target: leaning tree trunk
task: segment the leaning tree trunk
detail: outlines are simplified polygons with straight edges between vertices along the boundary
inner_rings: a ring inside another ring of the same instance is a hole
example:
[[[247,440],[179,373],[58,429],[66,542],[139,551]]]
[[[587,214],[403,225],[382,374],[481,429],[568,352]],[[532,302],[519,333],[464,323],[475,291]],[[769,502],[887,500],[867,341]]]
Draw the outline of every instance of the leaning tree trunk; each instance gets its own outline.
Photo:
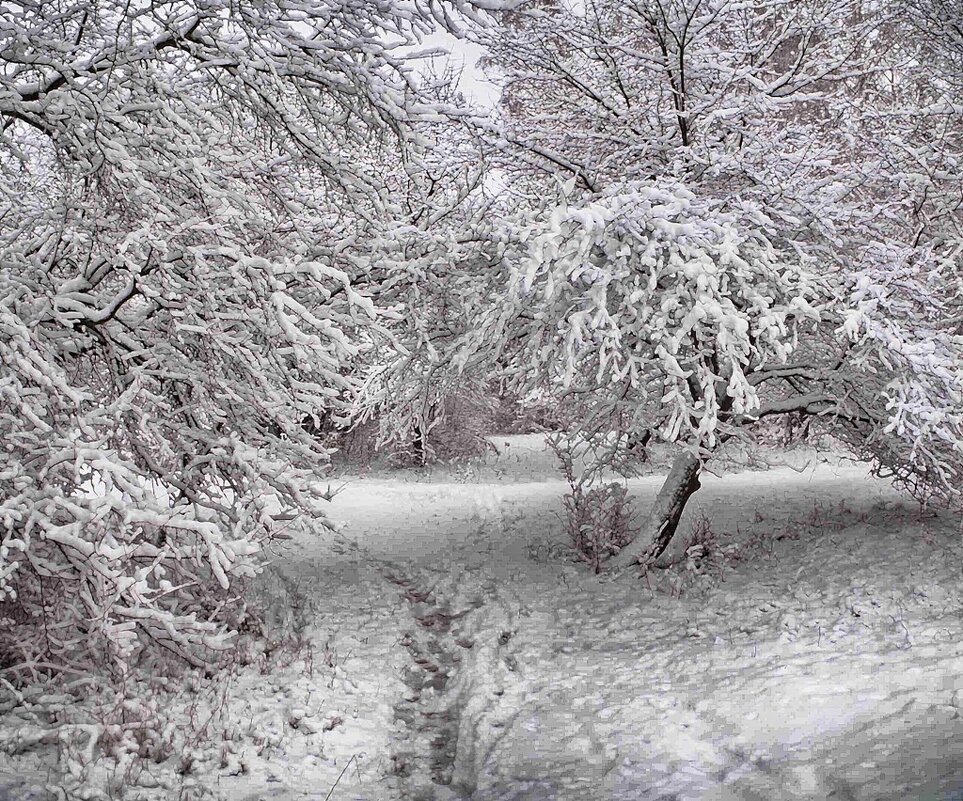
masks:
[[[668,475],[654,502],[647,519],[636,540],[628,544],[616,555],[608,561],[608,566],[614,568],[626,567],[640,560],[643,555],[636,543],[640,541],[646,543],[645,556],[650,559],[656,559],[665,551],[676,532],[687,501],[701,486],[699,478],[703,462],[696,456],[688,451],[677,456]]]

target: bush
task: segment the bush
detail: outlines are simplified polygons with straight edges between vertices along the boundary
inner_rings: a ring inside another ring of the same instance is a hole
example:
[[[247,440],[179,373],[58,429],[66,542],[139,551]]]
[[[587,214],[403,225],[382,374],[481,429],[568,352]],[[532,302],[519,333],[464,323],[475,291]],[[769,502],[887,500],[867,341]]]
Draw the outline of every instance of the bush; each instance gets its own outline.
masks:
[[[597,574],[606,560],[634,540],[637,532],[631,525],[632,508],[625,486],[616,482],[592,486],[594,471],[576,470],[573,440],[553,435],[546,440],[559,462],[562,473],[570,488],[570,492],[563,499],[565,517],[564,522],[574,553],[579,560],[587,562]]]

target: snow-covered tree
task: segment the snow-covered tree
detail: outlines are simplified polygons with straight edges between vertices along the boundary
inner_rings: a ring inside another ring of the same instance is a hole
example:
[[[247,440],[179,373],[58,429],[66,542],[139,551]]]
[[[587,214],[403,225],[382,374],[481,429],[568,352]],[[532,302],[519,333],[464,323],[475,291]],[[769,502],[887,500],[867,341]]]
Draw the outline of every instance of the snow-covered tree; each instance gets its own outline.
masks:
[[[406,172],[405,211],[355,258],[354,281],[377,295],[380,305],[394,315],[391,331],[399,346],[392,350],[371,355],[355,419],[377,419],[379,447],[418,462],[444,456],[467,455],[487,446],[482,434],[492,400],[483,375],[465,374],[453,354],[459,342],[472,332],[481,311],[501,287],[501,277],[491,268],[499,263],[507,243],[498,221],[505,212],[487,184],[491,172],[476,130],[485,113],[471,108],[467,100],[453,92],[453,74],[423,76],[421,90],[447,109],[444,117],[417,126],[427,149],[416,172]]]
[[[590,400],[686,446],[655,503],[643,533],[657,555],[668,545],[705,460],[729,437],[751,435],[755,422],[781,413],[813,417],[922,497],[956,497],[963,456],[963,347],[958,306],[960,265],[959,109],[950,90],[952,73],[934,68],[926,41],[902,4],[836,0],[734,3],[727,0],[593,0],[577,5],[539,0],[502,14],[493,32],[480,32],[505,83],[501,126],[491,143],[530,222],[520,227],[518,254],[506,268],[508,292],[486,321],[498,360],[520,387],[556,387],[560,395]],[[556,176],[571,177],[554,209],[537,203]],[[638,552],[628,548],[615,563],[631,562]]]
[[[933,77],[955,82],[958,87],[963,78],[963,8],[952,0],[905,0],[904,7],[912,23],[917,26],[915,40],[926,49],[931,57],[936,59],[936,69],[932,71]]]
[[[423,102],[408,62],[420,38],[445,19],[442,5],[367,0],[239,3],[218,0],[153,2],[15,2],[4,4],[0,30],[0,376],[0,675],[20,682],[105,669],[117,679],[170,652],[194,665],[210,664],[228,646],[235,578],[253,574],[263,547],[295,524],[324,522],[322,477],[329,453],[314,434],[326,417],[344,415],[356,384],[352,370],[368,348],[388,340],[372,286],[355,288],[355,255],[406,211],[392,176],[417,173],[424,145],[414,123],[435,116],[438,108]]]

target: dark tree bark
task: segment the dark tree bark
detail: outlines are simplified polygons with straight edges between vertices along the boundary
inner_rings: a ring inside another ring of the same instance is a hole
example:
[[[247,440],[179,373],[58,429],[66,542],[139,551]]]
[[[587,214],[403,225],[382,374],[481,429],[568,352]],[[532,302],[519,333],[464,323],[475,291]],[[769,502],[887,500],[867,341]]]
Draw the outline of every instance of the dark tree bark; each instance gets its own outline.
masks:
[[[631,432],[628,437],[627,448],[629,452],[638,457],[641,462],[648,462],[648,453],[647,448],[652,436],[651,430],[645,429],[640,433]]]
[[[612,568],[626,567],[640,560],[642,554],[634,542],[640,540],[648,544],[644,555],[652,559],[658,558],[667,548],[677,530],[682,514],[689,499],[702,486],[699,478],[703,462],[694,454],[687,451],[676,458],[668,475],[653,504],[646,521],[636,540],[625,547],[607,563]]]
[[[424,465],[427,460],[427,451],[426,434],[423,426],[419,425],[415,427],[415,435],[411,445],[416,459],[419,464]]]

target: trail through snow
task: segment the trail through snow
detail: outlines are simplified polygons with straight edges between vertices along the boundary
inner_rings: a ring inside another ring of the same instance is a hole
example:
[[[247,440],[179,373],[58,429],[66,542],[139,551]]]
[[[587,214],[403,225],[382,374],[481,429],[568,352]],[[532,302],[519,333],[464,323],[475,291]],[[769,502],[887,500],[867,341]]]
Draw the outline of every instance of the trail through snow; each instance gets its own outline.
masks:
[[[821,465],[803,473],[786,468],[706,479],[688,518],[705,511],[721,538],[754,543],[745,559],[710,577],[699,576],[676,598],[683,571],[645,581],[594,574],[564,559],[557,512],[564,486],[559,482],[469,484],[362,481],[351,482],[333,504],[360,550],[404,596],[407,615],[396,649],[409,651],[402,673],[405,690],[394,708],[390,740],[398,793],[408,798],[474,801],[616,799],[963,799],[963,669],[960,529],[952,516],[921,517],[917,507],[869,476],[864,465]],[[629,482],[640,511],[658,490],[659,476]]]
[[[567,559],[559,517],[565,485],[553,478],[540,441],[515,437],[503,451],[498,470],[470,481],[373,478],[351,480],[333,502],[333,515],[346,523],[343,538],[301,538],[278,557],[279,568],[315,603],[312,662],[263,675],[242,672],[233,680],[229,717],[239,734],[194,780],[231,801],[326,799],[330,801],[652,801],[798,799],[959,801],[963,796],[963,605],[960,519],[947,514],[925,515],[860,465],[824,463],[800,472],[787,468],[706,478],[683,522],[682,533],[704,512],[722,543],[741,547],[707,576],[692,574],[682,565],[641,578],[594,573]],[[628,482],[640,515],[657,491],[661,476]],[[176,798],[176,786],[159,780],[146,798]]]

